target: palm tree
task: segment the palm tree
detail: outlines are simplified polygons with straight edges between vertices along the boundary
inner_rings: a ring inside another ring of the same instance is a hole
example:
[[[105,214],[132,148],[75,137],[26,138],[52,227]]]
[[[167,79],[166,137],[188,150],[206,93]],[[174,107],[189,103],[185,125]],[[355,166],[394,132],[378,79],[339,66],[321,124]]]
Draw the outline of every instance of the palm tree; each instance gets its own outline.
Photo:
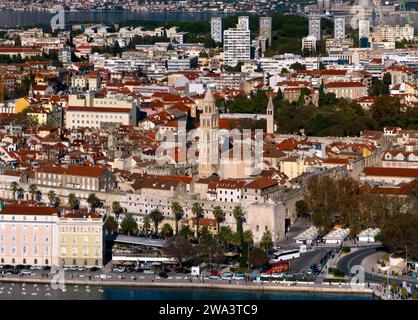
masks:
[[[164,220],[164,216],[159,209],[155,209],[151,211],[149,215],[151,220],[154,222],[155,230],[156,235],[158,232],[158,226],[160,222]]]
[[[150,219],[149,215],[146,215],[143,220],[143,224],[142,229],[147,231],[148,234],[148,231],[151,225],[150,224]]]
[[[233,233],[230,227],[228,226],[222,226],[219,231],[218,233],[218,237],[220,242],[223,243],[224,247],[229,247],[229,242],[230,244],[233,236]]]
[[[260,242],[260,246],[266,251],[267,251],[272,248],[273,244],[273,240],[272,233],[268,230],[267,229],[264,233]]]
[[[178,202],[173,202],[171,206],[171,209],[175,217],[175,230],[176,236],[178,235],[178,231],[179,231],[178,227],[178,223],[180,219],[181,220],[183,216],[183,210],[181,206]]]
[[[36,185],[35,184],[31,184],[29,187],[29,192],[31,195],[32,202],[34,199],[34,197],[37,191],[38,190]]]
[[[242,243],[243,233],[243,221],[244,215],[243,210],[241,206],[236,206],[233,211],[233,214],[236,221],[236,225],[237,225],[236,231],[239,235],[241,239],[241,243]]]
[[[131,213],[127,213],[123,219],[121,223],[121,229],[122,233],[129,235],[130,235],[135,232],[136,232],[137,228],[137,224]]]
[[[243,242],[249,245],[252,245],[254,241],[253,238],[253,234],[251,230],[246,230],[243,234]]]
[[[15,182],[12,182],[10,186],[11,190],[13,193],[14,200],[16,200],[16,194],[19,189],[19,185],[18,183],[14,181]]]
[[[108,234],[112,234],[116,231],[118,230],[118,224],[113,216],[109,216],[106,220],[105,224],[105,228],[106,228]]]
[[[195,216],[196,222],[196,235],[198,239],[199,237],[199,224],[200,218],[201,218],[203,213],[203,209],[200,203],[196,202],[192,204],[192,211]]]
[[[68,196],[68,205],[74,209],[76,208],[78,204],[78,200],[75,194],[74,193],[70,193]]]
[[[112,204],[112,211],[114,214],[116,218],[116,221],[119,222],[119,216],[121,212],[122,214],[123,209],[120,205],[120,202],[118,201],[114,201]]]
[[[100,205],[101,201],[94,193],[93,193],[88,196],[87,201],[90,205],[92,211],[94,212],[96,207],[97,208]]]
[[[43,201],[42,200],[42,192],[39,190],[37,190],[35,196],[36,194],[36,200],[39,202]]]
[[[161,233],[165,239],[166,239],[172,236],[173,232],[173,230],[170,224],[166,223],[162,226]]]
[[[47,195],[48,198],[51,206],[52,206],[56,198],[56,193],[52,190],[50,190]]]
[[[222,208],[220,206],[216,206],[213,211],[213,214],[215,218],[217,221],[217,226],[218,234],[220,231],[220,223],[224,221],[225,219],[225,215],[226,215]]]

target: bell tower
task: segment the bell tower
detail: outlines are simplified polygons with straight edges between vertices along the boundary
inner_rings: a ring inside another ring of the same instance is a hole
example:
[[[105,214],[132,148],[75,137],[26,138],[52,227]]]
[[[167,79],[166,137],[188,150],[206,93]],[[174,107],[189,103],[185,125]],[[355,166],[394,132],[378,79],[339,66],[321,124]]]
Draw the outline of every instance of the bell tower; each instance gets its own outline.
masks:
[[[199,129],[201,130],[199,137],[199,176],[206,177],[218,172],[219,164],[219,144],[218,140],[219,120],[219,116],[214,97],[210,89],[208,89],[203,101],[203,109],[200,118],[200,125]]]
[[[270,96],[267,107],[267,134],[273,134],[274,132],[274,105],[272,99],[272,97]]]

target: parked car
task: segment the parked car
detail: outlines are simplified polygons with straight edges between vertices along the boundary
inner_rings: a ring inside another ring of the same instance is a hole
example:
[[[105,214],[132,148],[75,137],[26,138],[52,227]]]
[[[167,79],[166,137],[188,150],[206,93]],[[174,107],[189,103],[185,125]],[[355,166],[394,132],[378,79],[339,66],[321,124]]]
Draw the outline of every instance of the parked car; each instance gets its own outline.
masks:
[[[45,269],[41,266],[34,266],[30,267],[30,270],[43,270]]]
[[[231,280],[233,277],[233,273],[229,272],[224,272],[222,275],[221,279],[224,280]]]
[[[90,270],[91,272],[95,272],[100,270],[100,268],[96,267],[91,267]]]
[[[24,270],[21,270],[20,274],[23,275],[30,275],[33,273],[31,271],[27,269],[22,269]]]
[[[216,280],[221,278],[221,275],[219,271],[217,270],[212,270],[209,277],[210,279],[214,279]]]
[[[168,278],[168,276],[166,272],[165,271],[161,271],[159,274],[159,278],[160,277],[164,279]]]
[[[241,272],[235,272],[232,279],[235,280],[244,280],[246,278],[246,274]]]
[[[284,276],[284,274],[282,273],[275,273],[271,274],[271,277],[274,278],[283,278]]]
[[[153,270],[147,269],[142,272],[145,274],[150,275],[154,275],[155,273],[155,271]]]

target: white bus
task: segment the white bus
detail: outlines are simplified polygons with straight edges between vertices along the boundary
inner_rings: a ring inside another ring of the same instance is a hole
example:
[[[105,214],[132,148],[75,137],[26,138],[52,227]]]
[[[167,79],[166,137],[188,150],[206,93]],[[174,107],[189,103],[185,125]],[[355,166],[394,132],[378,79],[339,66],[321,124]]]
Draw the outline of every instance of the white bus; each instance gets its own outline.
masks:
[[[295,250],[290,250],[279,252],[275,252],[272,259],[270,259],[270,263],[275,263],[283,261],[285,261],[293,259],[298,258],[301,256],[300,253],[300,249],[293,249]]]

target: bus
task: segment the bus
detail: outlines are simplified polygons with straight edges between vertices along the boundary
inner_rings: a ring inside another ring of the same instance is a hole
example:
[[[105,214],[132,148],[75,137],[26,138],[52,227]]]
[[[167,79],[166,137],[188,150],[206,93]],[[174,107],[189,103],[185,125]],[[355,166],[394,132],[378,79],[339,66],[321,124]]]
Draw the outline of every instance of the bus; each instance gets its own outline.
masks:
[[[273,253],[273,256],[268,263],[273,264],[283,261],[285,261],[297,258],[301,257],[300,256],[300,249],[293,249],[295,250],[290,250],[279,252],[277,252]]]

